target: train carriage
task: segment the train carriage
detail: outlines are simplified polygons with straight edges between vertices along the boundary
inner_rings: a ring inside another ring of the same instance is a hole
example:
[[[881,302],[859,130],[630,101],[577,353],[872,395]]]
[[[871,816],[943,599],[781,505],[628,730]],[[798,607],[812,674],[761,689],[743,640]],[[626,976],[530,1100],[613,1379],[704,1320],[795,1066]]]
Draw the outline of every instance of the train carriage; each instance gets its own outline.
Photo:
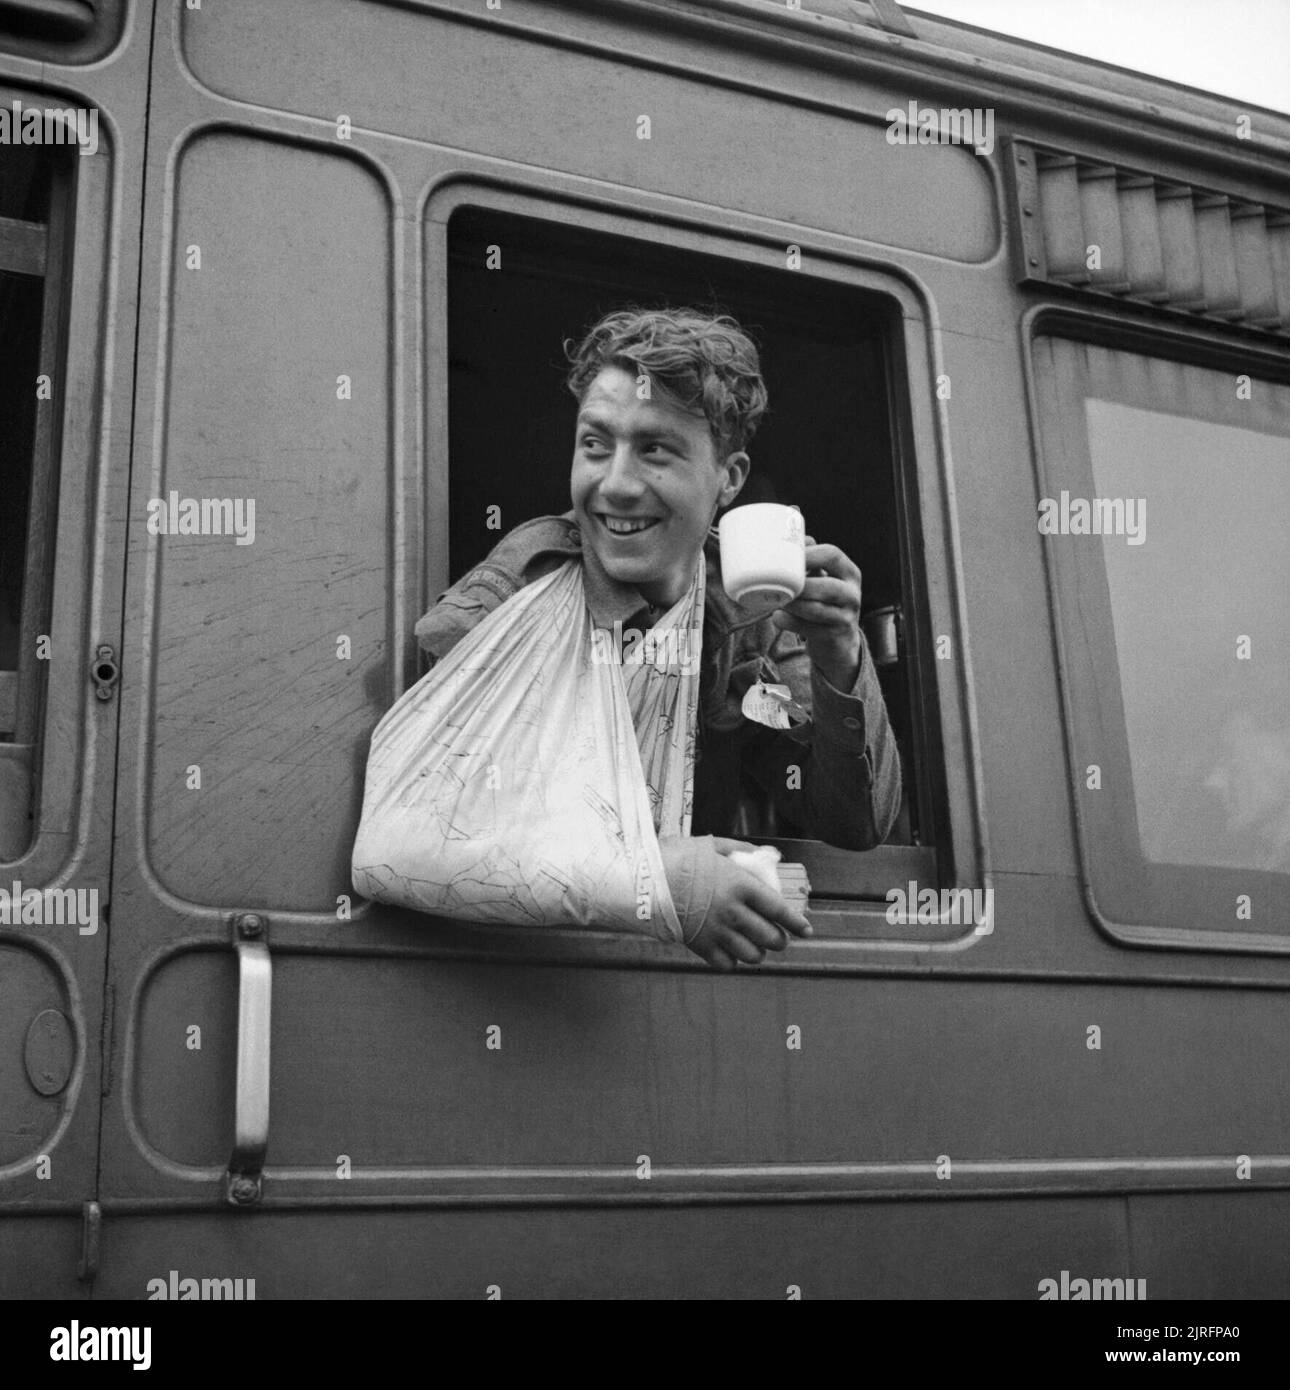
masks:
[[[5,503],[0,614],[0,1294],[74,1299],[171,1297],[186,1278],[258,1297],[1037,1297],[1081,1277],[1109,1298],[1267,1298],[1288,1294],[1290,961],[1290,559],[1290,117],[895,7],[829,0],[11,0],[0,7],[0,455]],[[411,629],[428,604],[518,522],[566,507],[571,406],[561,384],[561,341],[620,302],[719,305],[758,333],[773,408],[751,451],[759,495],[800,505],[816,537],[843,545],[864,571],[864,622],[902,753],[905,799],[888,842],[863,854],[767,833],[811,875],[814,937],[754,971],[716,975],[683,949],[607,931],[489,926],[430,919],[355,897],[348,874],[373,726],[425,669]]]

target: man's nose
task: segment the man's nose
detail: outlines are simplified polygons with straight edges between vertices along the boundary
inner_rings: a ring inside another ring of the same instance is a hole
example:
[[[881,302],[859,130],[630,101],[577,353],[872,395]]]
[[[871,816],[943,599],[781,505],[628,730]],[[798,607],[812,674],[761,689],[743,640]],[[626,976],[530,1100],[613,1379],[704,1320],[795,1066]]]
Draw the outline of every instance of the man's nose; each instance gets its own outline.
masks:
[[[644,486],[629,447],[621,446],[615,450],[600,486],[601,494],[607,497],[636,498],[643,494]]]

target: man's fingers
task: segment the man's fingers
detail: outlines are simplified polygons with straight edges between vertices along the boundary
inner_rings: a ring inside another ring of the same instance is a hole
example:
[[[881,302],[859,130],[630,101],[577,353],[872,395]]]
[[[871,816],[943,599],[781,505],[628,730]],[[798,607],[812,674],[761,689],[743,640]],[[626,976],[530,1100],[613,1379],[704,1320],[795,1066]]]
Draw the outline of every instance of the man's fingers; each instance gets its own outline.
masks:
[[[807,578],[799,595],[784,608],[791,612],[800,612],[802,608],[813,605],[834,609],[858,609],[858,588],[854,583],[846,579],[816,574]]]
[[[748,964],[760,964],[765,955],[765,950],[756,944],[740,931],[732,929],[723,939],[723,949],[737,959]]]
[[[778,627],[794,630],[829,628],[848,630],[857,627],[860,611],[860,597],[858,588],[846,580],[821,576],[808,578],[802,591],[796,599],[773,613],[773,620]]]
[[[764,950],[783,950],[787,944],[784,931],[777,925],[749,911],[734,929],[746,939]]]
[[[795,602],[811,599],[823,602],[841,603],[855,594],[855,585],[849,577],[839,577],[827,574],[813,574],[806,578],[803,589]]]
[[[809,920],[800,912],[787,907],[777,920],[788,931],[799,938],[810,938],[813,934],[813,928]]]
[[[755,884],[745,896],[746,905],[769,922],[776,924],[798,937],[806,937],[812,934],[811,923],[802,913],[789,906],[783,896],[761,884]]]
[[[736,852],[756,850],[756,845],[741,840],[719,837],[713,837],[715,851],[726,856]]]
[[[776,617],[782,620],[777,625],[799,630],[804,627],[814,629],[829,629],[841,633],[853,631],[858,625],[859,610],[856,606],[837,605],[826,602],[798,599],[789,607],[777,612]]]
[[[858,578],[860,573],[858,567],[850,557],[835,544],[807,544],[804,557],[807,571],[821,570],[830,575],[834,575],[840,578]]]
[[[705,958],[713,969],[724,972],[732,972],[736,967],[734,959],[719,947],[712,947]]]

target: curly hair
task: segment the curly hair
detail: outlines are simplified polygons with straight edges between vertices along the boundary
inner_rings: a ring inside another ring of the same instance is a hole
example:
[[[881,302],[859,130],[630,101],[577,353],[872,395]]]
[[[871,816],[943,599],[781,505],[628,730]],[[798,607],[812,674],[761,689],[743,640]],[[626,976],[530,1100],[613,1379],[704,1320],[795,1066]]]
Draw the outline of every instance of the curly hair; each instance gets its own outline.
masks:
[[[702,413],[708,422],[720,463],[731,453],[745,449],[768,405],[767,391],[762,378],[757,347],[735,319],[727,315],[711,315],[692,308],[648,309],[632,306],[607,314],[591,327],[578,344],[565,340],[565,353],[571,365],[566,379],[569,389],[581,403],[593,379],[606,367],[615,366],[650,378],[661,393],[692,413]]]

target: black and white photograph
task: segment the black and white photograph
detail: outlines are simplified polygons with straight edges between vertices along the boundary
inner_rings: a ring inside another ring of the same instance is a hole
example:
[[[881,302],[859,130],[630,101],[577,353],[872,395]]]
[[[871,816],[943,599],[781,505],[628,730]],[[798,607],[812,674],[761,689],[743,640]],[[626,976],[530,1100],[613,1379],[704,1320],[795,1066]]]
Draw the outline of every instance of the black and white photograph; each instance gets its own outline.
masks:
[[[1037,1337],[1068,1364],[1250,1362],[1259,1306],[1290,1297],[1290,4],[1271,0],[255,0],[0,0],[0,1287],[37,1367],[82,1360],[163,1373],[221,1368],[251,1310],[167,1314],[160,1303],[358,1303],[352,1336],[401,1301],[842,1301],[904,1304],[891,1327],[918,1339],[915,1303],[991,1305],[995,1342]]]

